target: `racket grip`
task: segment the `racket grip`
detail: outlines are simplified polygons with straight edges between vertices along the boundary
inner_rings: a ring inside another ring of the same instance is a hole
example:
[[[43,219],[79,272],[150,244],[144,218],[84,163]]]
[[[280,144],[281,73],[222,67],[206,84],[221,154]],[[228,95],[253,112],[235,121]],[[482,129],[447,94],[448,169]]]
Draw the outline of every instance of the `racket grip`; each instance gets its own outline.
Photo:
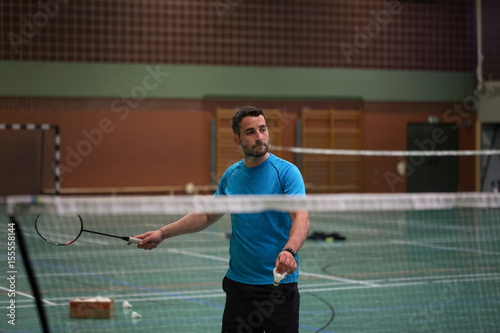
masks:
[[[134,243],[139,244],[142,240],[142,239],[131,237],[130,236],[128,240],[130,243]]]

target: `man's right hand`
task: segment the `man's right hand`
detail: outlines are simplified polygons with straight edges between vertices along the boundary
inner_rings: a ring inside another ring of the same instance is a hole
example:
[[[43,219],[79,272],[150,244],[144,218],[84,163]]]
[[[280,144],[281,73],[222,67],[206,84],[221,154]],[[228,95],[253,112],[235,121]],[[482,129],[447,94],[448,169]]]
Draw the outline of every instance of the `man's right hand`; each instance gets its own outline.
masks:
[[[138,245],[137,243],[137,248],[140,248],[146,250],[151,250],[155,248],[164,240],[163,235],[161,229],[159,229],[155,231],[150,231],[140,235],[134,236],[136,238],[142,239],[142,240]],[[130,246],[131,243],[126,244]]]

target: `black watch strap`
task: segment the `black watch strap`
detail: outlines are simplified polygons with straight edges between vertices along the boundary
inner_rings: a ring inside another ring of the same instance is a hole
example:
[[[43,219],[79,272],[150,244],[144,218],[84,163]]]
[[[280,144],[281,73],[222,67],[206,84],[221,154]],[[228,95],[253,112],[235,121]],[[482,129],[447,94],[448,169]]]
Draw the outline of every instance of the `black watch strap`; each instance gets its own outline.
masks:
[[[282,251],[285,251],[290,252],[295,258],[296,254],[295,251],[291,248],[283,248]]]

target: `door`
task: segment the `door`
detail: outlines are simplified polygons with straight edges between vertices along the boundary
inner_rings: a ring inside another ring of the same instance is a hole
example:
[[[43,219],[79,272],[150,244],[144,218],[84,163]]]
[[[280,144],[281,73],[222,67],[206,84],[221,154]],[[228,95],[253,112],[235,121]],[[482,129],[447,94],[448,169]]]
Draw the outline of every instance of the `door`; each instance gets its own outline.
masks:
[[[407,159],[407,192],[456,192],[458,188],[458,156],[409,156]],[[416,123],[411,123],[407,125],[407,150],[412,151],[458,150],[458,131],[455,124],[438,124]]]

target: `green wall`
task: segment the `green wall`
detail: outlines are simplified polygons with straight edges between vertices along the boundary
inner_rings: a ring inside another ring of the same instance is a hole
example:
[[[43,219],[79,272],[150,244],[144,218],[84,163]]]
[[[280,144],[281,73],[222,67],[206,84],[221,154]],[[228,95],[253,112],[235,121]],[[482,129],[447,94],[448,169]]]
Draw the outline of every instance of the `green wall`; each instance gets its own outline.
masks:
[[[181,65],[76,63],[11,61],[0,61],[0,96],[51,97],[100,97],[113,98],[131,95],[135,97],[194,99],[211,98],[333,99],[362,99],[366,101],[414,101],[418,102],[447,101],[460,101],[473,92],[474,86],[474,73],[467,72],[347,69],[246,67]]]

